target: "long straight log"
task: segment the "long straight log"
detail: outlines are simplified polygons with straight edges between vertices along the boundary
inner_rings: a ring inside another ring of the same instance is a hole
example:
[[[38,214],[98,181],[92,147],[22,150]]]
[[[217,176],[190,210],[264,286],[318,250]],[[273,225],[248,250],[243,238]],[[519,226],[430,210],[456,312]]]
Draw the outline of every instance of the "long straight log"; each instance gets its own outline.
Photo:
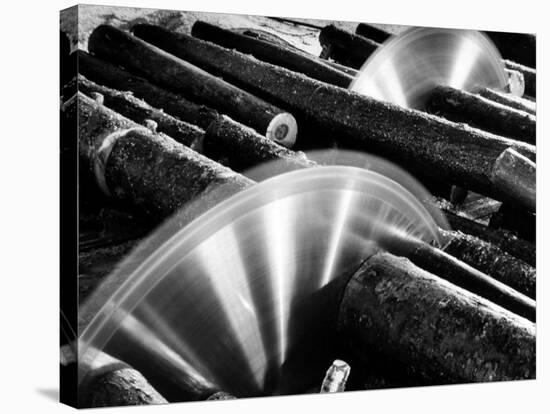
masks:
[[[485,31],[484,33],[490,38],[504,58],[514,61],[532,68],[536,68],[536,36],[532,34],[520,33]]]
[[[78,87],[81,92],[91,97],[95,94],[99,94],[104,104],[111,109],[141,125],[147,126],[148,121],[154,121],[156,124],[156,130],[168,135],[184,145],[194,148],[201,145],[205,131],[194,125],[179,120],[161,110],[152,107],[145,102],[135,97],[130,92],[122,92],[100,85],[78,74]]]
[[[312,57],[308,57],[304,54],[298,53],[271,43],[236,33],[202,21],[197,21],[193,26],[191,34],[198,38],[212,42],[224,47],[238,50],[239,52],[250,54],[263,61],[278,65],[297,72],[302,73],[315,79],[345,88],[349,86],[354,78]],[[146,25],[138,25],[133,27],[133,32],[139,37],[146,39],[148,33],[155,37],[155,31],[164,30],[156,26]]]
[[[333,25],[327,25],[320,31],[319,40],[323,48],[323,58],[329,57],[342,64],[358,69],[364,64],[367,59],[380,45],[380,44],[372,40],[352,34]]]
[[[532,115],[536,115],[536,107],[535,103],[526,99],[506,93],[504,93],[488,88],[484,88],[477,93],[485,98],[489,99],[493,101],[524,112],[528,113]]]
[[[523,141],[534,145],[536,141],[536,120],[534,116],[489,100],[477,95],[446,86],[438,86],[431,91],[427,106],[428,111],[456,122],[462,122],[499,135]]]
[[[372,40],[379,43],[383,43],[390,38],[392,34],[384,30],[369,24],[365,23],[359,23],[355,30],[355,34]]]
[[[494,229],[445,209],[442,209],[452,229],[457,230],[462,233],[467,234],[490,243],[505,252],[523,261],[532,267],[536,267],[536,245],[519,238],[510,231],[502,229]]]
[[[530,211],[536,211],[536,167],[535,163],[512,149],[507,149],[498,157],[495,163],[491,177],[494,185],[503,191],[511,193],[513,198],[517,200],[521,200],[522,204]]]
[[[536,272],[535,268],[505,252],[497,246],[473,236],[456,231],[451,231],[439,230],[446,243],[442,250],[455,257],[463,262],[524,294],[533,299],[536,297]]]
[[[525,89],[525,94],[534,98],[536,98],[536,70],[531,67],[525,66],[515,62],[508,60],[504,60],[505,67],[509,70],[513,70],[518,72],[522,74],[524,79]]]
[[[281,162],[278,166],[278,171],[282,172],[314,166],[314,162],[308,160],[304,154],[290,150],[260,135],[252,129],[236,122],[225,116],[221,116],[212,123],[205,133],[203,145],[203,153],[211,159],[224,160],[226,165],[235,170],[240,171],[245,170],[271,160],[280,160]]]
[[[326,60],[311,54],[300,49],[278,36],[268,32],[249,28],[244,29],[233,29],[234,32],[275,44],[280,47],[282,47],[314,59],[330,66],[353,77],[357,76],[358,71],[357,70],[333,61]]]
[[[90,36],[88,46],[89,50],[95,55],[117,63],[138,74],[143,74],[159,84],[177,91],[181,91],[189,96],[225,113],[239,121],[252,127],[269,138],[290,146],[294,143],[297,131],[296,121],[292,115],[193,65],[161,50],[128,33],[107,25],[101,25],[94,30]]]
[[[474,268],[453,256],[428,244],[413,240],[406,240],[400,246],[400,251],[392,250],[392,253],[404,256],[411,260],[416,265],[456,285],[480,296],[516,314],[535,322],[536,318],[536,306],[535,301],[506,284]]]
[[[180,95],[161,88],[151,83],[145,79],[134,75],[109,62],[103,60],[86,52],[78,50],[79,72],[89,79],[103,85],[122,91],[130,91],[138,98],[143,100],[152,106],[161,109],[170,114],[184,121],[198,126],[203,129],[207,129],[210,124],[219,114],[217,111],[206,106],[197,104],[187,99]]]
[[[205,208],[213,206],[228,196],[252,185],[252,181],[224,167],[180,144],[167,136],[151,132],[80,93],[77,95],[80,159],[87,163],[98,179],[112,197],[122,202],[130,204],[153,219],[163,220],[184,205],[200,196]],[[190,213],[186,212],[180,219],[185,223]],[[221,186],[221,191],[212,191]]]
[[[297,114],[307,117],[318,126],[334,133],[342,145],[380,154],[403,164],[410,170],[429,176],[436,173],[441,179],[498,199],[505,199],[509,194],[504,194],[494,187],[490,179],[492,169],[495,161],[504,150],[511,147],[531,159],[535,160],[535,148],[531,145],[491,134],[447,121],[435,116],[412,110],[405,109],[317,81],[305,76],[267,63],[261,62],[247,56],[189,36],[166,32],[161,39],[147,39],[176,55],[217,74],[253,92],[287,107]]]
[[[527,320],[414,266],[410,261],[384,253],[380,253],[367,260],[352,277],[345,290],[340,310],[339,323],[342,334],[347,336],[352,349],[365,360],[373,353],[382,354],[389,358],[400,360],[419,374],[439,383],[451,383],[512,380],[534,378],[536,367],[535,361],[536,347],[535,325]]]

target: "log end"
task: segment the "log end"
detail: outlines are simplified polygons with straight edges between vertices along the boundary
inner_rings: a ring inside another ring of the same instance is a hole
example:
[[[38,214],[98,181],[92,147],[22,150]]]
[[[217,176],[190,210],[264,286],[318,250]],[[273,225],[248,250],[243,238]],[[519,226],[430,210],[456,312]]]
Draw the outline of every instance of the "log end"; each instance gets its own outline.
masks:
[[[290,113],[282,113],[275,116],[269,124],[266,133],[266,137],[286,147],[291,148],[295,144],[298,128],[296,120]]]
[[[523,74],[518,71],[514,70],[506,69],[505,71],[508,77],[508,83],[507,88],[509,93],[515,96],[520,97],[524,96],[525,90],[525,82]]]

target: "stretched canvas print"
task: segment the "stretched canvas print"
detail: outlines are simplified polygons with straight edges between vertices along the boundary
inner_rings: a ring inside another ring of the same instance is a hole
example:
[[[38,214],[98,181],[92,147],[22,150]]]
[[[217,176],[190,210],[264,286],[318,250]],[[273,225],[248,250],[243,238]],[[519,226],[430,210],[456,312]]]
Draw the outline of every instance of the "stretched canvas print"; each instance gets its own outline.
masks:
[[[85,5],[61,11],[61,260],[61,401],[79,407],[134,405],[528,379],[535,379],[536,60],[535,35],[471,30]]]

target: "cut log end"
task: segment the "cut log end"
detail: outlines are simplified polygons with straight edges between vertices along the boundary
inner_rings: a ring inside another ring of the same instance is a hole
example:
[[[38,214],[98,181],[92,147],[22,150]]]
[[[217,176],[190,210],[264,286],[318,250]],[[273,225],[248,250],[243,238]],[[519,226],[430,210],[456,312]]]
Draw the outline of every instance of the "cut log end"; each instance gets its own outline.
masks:
[[[286,147],[291,148],[295,144],[297,135],[298,127],[295,119],[290,113],[280,113],[274,117],[272,121],[269,124],[266,133],[266,137]]]
[[[525,82],[523,74],[518,71],[509,69],[505,69],[506,74],[508,79],[507,89],[509,93],[515,96],[520,97],[524,96],[525,90]]]
[[[491,179],[495,186],[499,187],[502,191],[510,193],[514,199],[521,201],[522,207],[526,207],[529,211],[536,211],[536,164],[513,149],[507,149],[496,159],[491,175]]]

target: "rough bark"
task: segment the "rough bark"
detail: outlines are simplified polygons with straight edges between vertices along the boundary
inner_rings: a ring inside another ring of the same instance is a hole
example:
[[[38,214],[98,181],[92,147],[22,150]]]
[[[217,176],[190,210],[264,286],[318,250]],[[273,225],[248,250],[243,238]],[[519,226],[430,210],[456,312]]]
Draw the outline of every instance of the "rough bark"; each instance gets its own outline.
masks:
[[[251,91],[288,108],[298,115],[303,116],[320,127],[335,134],[342,146],[355,148],[377,153],[408,166],[409,170],[429,176],[436,172],[439,178],[500,200],[508,195],[496,190],[490,180],[493,164],[502,151],[511,147],[531,159],[535,160],[535,148],[528,144],[504,138],[417,111],[405,109],[314,80],[305,76],[267,63],[261,62],[240,53],[185,35],[174,35],[170,44],[170,51]]]
[[[92,361],[83,360],[79,362],[79,385],[78,398],[79,408],[108,407],[116,406],[147,405],[167,403],[166,399],[156,391],[143,376],[143,375],[123,362],[99,351]]]
[[[352,34],[333,25],[328,25],[321,30],[319,36],[319,40],[325,51],[324,55],[325,59],[329,57],[342,64],[358,69],[363,65],[368,57],[377,49],[380,44],[372,40]]]
[[[168,403],[147,381],[138,371],[130,368],[122,368],[115,371],[111,371],[104,374],[91,383],[86,391],[88,394],[87,401],[81,408],[124,406],[141,405],[149,405],[164,404]]]
[[[203,129],[207,129],[210,124],[219,114],[216,110],[190,101],[182,96],[161,88],[140,77],[136,76],[113,64],[98,58],[83,51],[78,51],[80,73],[95,82],[121,91],[128,91],[133,93],[137,98],[142,99],[152,106],[160,109],[184,121],[198,126]]]
[[[271,33],[255,29],[247,28],[245,29],[233,29],[234,32],[238,33],[272,43],[274,43],[280,46],[301,54],[305,55],[310,58],[314,58],[318,61],[322,62],[353,77],[357,76],[358,72],[357,70],[333,61],[326,60],[314,55],[313,55],[298,48],[278,36]]]
[[[509,70],[513,70],[518,72],[522,74],[523,76],[525,86],[524,93],[529,96],[536,98],[536,70],[531,67],[525,66],[515,62],[508,60],[504,60],[505,67]]]
[[[85,96],[79,93],[77,101],[79,122],[78,126],[80,158],[91,168],[113,198],[132,206],[154,220],[163,220],[186,204],[200,196],[202,209],[209,208],[228,196],[252,185],[252,181],[226,168],[182,145],[167,136],[151,132]],[[193,212],[182,212],[180,219],[183,224],[193,216]]]
[[[354,275],[347,285],[341,305],[339,321],[342,334],[347,336],[352,348],[367,361],[369,354],[379,353],[401,361],[417,373],[438,383],[454,383],[526,379],[535,377],[535,358],[536,348],[535,325],[523,318],[414,266],[409,260],[381,253],[369,258]]]
[[[486,88],[477,92],[483,97],[489,99],[493,101],[507,106],[530,114],[534,116],[536,115],[536,105],[532,102],[526,99],[512,95],[513,94],[503,93],[492,89]]]
[[[289,171],[314,166],[315,163],[307,159],[303,153],[292,151],[260,135],[255,131],[224,116],[219,116],[206,131],[203,144],[203,154],[210,158],[221,161],[234,170],[239,171],[245,170],[268,161],[277,160],[282,161],[277,166],[279,172]]]
[[[93,98],[99,94],[104,105],[139,124],[145,126],[149,125],[148,121],[154,121],[156,124],[156,130],[166,134],[173,138],[179,142],[194,149],[201,145],[204,134],[204,130],[194,125],[181,121],[166,113],[149,105],[145,102],[133,96],[131,92],[122,92],[97,84],[80,75],[78,77],[78,87],[81,92]]]
[[[536,318],[536,306],[535,301],[500,281],[474,268],[453,256],[426,243],[413,241],[409,241],[401,245],[402,252],[391,252],[401,254],[411,260],[415,265],[456,285],[489,300],[494,303],[510,311],[535,322]]]
[[[197,21],[192,27],[192,35],[198,38],[215,43],[224,47],[237,50],[243,53],[250,54],[263,61],[278,65],[297,72],[302,73],[315,79],[341,87],[347,88],[354,78],[333,68],[329,65],[316,59],[269,42],[236,33],[202,21]],[[155,26],[139,25],[133,28],[135,34],[145,40],[150,36],[155,36],[155,31],[159,30]]]
[[[533,115],[508,107],[477,95],[446,86],[438,86],[431,91],[427,104],[428,111],[455,122],[467,123],[472,126],[503,136],[526,142],[534,145],[536,141],[536,120]]]
[[[506,149],[496,160],[491,177],[494,185],[500,188],[502,192],[508,192],[513,200],[518,200],[523,207],[530,211],[536,211],[536,164],[512,149]]]
[[[509,254],[525,262],[534,268],[536,265],[536,245],[519,238],[511,232],[503,229],[494,229],[448,210],[444,208],[445,215],[452,229],[456,230],[488,242]]]
[[[372,40],[379,43],[382,43],[389,39],[392,35],[392,34],[384,30],[371,25],[366,23],[359,23],[355,30],[355,34]]]
[[[532,68],[536,68],[536,38],[534,34],[487,31],[483,32],[490,38],[504,58],[512,60]]]
[[[507,253],[498,247],[473,236],[456,231],[451,231],[439,230],[446,243],[442,250],[455,257],[463,262],[503,283],[533,299],[536,297],[536,270],[531,266]]]
[[[108,25],[101,25],[94,30],[90,36],[88,46],[89,50],[94,54],[102,58],[118,63],[139,75],[144,75],[162,86],[185,93],[190,97],[225,113],[239,121],[252,127],[269,138],[292,145],[295,140],[297,129],[296,121],[291,115],[274,106],[191,64],[159,49],[128,33]]]

